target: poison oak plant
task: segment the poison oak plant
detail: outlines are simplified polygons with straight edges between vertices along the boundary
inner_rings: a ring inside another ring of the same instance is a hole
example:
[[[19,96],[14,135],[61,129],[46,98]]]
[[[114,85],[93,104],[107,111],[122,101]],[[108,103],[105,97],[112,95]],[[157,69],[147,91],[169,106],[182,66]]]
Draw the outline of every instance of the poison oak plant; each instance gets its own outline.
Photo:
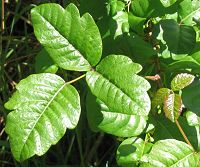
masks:
[[[79,9],[74,4],[70,4],[65,8],[53,3],[40,5],[32,9],[31,14],[35,35],[43,47],[36,59],[36,71],[41,73],[31,75],[20,81],[16,87],[16,91],[5,106],[8,110],[13,110],[7,115],[6,130],[9,137],[12,153],[17,161],[23,161],[35,155],[44,155],[50,147],[58,142],[66,132],[67,129],[74,129],[79,121],[81,110],[79,93],[72,83],[81,79],[86,81],[88,88],[85,100],[88,123],[93,131],[101,131],[124,139],[117,149],[116,157],[117,163],[121,166],[140,166],[144,167],[151,166],[155,167],[168,166],[186,166],[195,167],[200,165],[200,128],[200,83],[199,79],[200,69],[199,25],[200,1],[196,0],[127,0],[121,1],[111,0],[95,3],[88,0],[80,3]],[[65,81],[59,76],[55,74],[59,67],[67,71],[79,71],[80,76],[70,81]],[[92,16],[84,11],[91,11]],[[80,16],[79,11],[86,14]]]

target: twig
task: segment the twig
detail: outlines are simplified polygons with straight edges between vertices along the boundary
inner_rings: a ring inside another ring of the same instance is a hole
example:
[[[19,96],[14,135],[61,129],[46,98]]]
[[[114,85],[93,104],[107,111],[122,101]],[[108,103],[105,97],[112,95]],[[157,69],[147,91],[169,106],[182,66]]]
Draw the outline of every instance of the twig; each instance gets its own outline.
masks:
[[[177,119],[176,121],[175,121],[178,128],[184,138],[188,145],[189,145],[193,148],[192,144],[191,144],[183,130],[178,121]]]
[[[84,74],[79,77],[72,80],[68,82],[66,82],[66,84],[70,84],[75,82],[85,77],[87,75],[85,74]]]

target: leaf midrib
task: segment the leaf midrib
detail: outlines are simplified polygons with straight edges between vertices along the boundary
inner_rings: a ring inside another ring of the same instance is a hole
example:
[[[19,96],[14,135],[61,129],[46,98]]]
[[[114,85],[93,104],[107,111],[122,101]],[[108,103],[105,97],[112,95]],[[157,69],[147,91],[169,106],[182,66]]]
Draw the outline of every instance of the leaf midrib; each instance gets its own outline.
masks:
[[[76,48],[74,43],[68,40],[67,37],[65,37],[63,33],[58,30],[60,29],[56,29],[58,28],[52,24],[51,23],[50,21],[39,12],[35,12],[38,14],[40,15],[38,16],[41,16],[44,20],[45,18],[45,21],[49,23],[55,30],[56,31],[71,45],[74,49],[75,50],[80,54],[78,55],[81,55],[88,64],[90,65],[90,64],[86,59],[84,56],[84,54],[83,54]],[[72,28],[70,25],[70,31],[71,33],[71,28]],[[81,19],[81,17],[78,18]],[[77,56],[79,57],[81,56]],[[65,11],[64,12],[65,14]]]
[[[27,136],[27,138],[24,143],[20,153],[20,160],[22,155],[23,154],[21,154],[23,149],[24,149],[25,144],[26,146],[27,140],[28,140],[30,135],[35,128],[36,124],[38,123],[40,119],[43,115],[44,113],[50,105],[52,102],[60,92],[66,85],[68,83],[64,83],[53,96],[47,104],[41,113],[37,120],[36,120],[34,125],[33,126],[33,127]]]
[[[130,101],[132,101],[138,105],[139,107],[143,109],[143,108],[140,103],[139,105],[136,100],[131,97],[130,98],[130,94],[129,96],[126,92],[113,82],[112,81],[112,80],[105,76],[101,73],[97,71],[96,71],[98,75],[102,76],[103,78],[104,79],[108,81],[109,83],[113,85],[118,89],[124,94],[132,100]],[[129,115],[145,116],[146,116],[149,114],[145,115],[141,114],[146,112],[141,112],[143,113],[139,112],[141,113],[140,115],[138,112],[137,115],[135,111],[134,114],[125,113],[119,112],[115,112],[118,113]],[[101,100],[106,104],[107,105],[105,101]],[[98,78],[99,80],[99,77]]]
[[[192,12],[181,20],[180,23],[181,23],[187,19],[195,13],[199,11],[200,10],[200,6],[199,8]]]
[[[178,162],[179,163],[190,156],[194,154],[193,153],[192,151],[191,153],[186,156],[185,156],[177,161],[176,163],[171,166],[171,167],[176,166],[177,166]]]

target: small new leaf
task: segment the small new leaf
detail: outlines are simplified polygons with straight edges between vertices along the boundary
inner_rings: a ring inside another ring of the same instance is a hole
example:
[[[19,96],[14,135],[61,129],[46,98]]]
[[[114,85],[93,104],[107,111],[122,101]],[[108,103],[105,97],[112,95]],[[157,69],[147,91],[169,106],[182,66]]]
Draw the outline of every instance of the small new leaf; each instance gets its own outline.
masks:
[[[167,95],[165,99],[163,108],[165,113],[165,116],[173,122],[175,122],[178,118],[179,117],[182,110],[182,101],[181,97],[177,94],[172,93],[168,95],[168,97]]]
[[[195,77],[193,75],[185,73],[181,73],[181,74],[176,75],[171,82],[171,87],[173,91],[178,91],[186,87],[192,83]]]
[[[167,96],[171,94],[169,93],[173,92],[169,89],[167,88],[160,88],[156,93],[156,94],[152,102],[152,108],[154,108],[158,106],[159,105],[163,105],[164,102]]]

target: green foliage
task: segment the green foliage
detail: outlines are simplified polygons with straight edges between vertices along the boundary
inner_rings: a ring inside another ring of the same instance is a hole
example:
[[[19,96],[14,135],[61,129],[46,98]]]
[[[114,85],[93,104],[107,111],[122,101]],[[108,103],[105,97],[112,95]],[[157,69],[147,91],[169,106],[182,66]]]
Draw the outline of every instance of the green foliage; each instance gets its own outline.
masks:
[[[5,105],[5,109],[12,110],[8,115],[6,122],[6,131],[9,136],[12,153],[17,161],[23,161],[35,155],[43,155],[64,136],[66,129],[88,129],[82,125],[87,120],[92,132],[108,133],[114,137],[119,137],[123,140],[117,149],[116,160],[118,165],[126,167],[139,166],[143,167],[154,166],[200,166],[200,139],[199,88],[200,84],[199,79],[200,70],[199,23],[197,16],[199,12],[199,2],[195,0],[116,0],[93,1],[89,0],[85,1],[79,0],[77,6],[71,2],[65,9],[59,5],[54,3],[43,4],[35,7],[31,10],[31,15],[35,36],[44,48],[37,56],[35,66],[37,74],[33,74],[22,80],[17,84],[15,92]],[[92,166],[91,157],[97,148],[95,144],[90,155],[86,160],[85,165]],[[83,162],[85,157],[81,156],[81,166],[85,166]],[[86,81],[79,81],[77,85],[74,83],[84,77]],[[79,149],[83,149],[80,145],[83,140],[79,139]],[[73,79],[65,82],[63,78]],[[81,131],[76,136],[82,136]],[[81,120],[79,117],[82,109]],[[79,121],[80,126],[76,127]]]
[[[18,161],[22,161],[29,158],[35,154],[40,155],[44,154],[49,148],[52,144],[56,144],[65,133],[67,127],[71,129],[75,128],[78,122],[80,114],[80,101],[78,93],[74,87],[64,82],[64,80],[58,76],[53,74],[34,74],[21,81],[16,87],[17,91],[13,95],[12,97],[5,105],[6,108],[14,111],[10,113],[7,118],[6,131],[10,137],[10,142],[12,150],[14,156]]]

